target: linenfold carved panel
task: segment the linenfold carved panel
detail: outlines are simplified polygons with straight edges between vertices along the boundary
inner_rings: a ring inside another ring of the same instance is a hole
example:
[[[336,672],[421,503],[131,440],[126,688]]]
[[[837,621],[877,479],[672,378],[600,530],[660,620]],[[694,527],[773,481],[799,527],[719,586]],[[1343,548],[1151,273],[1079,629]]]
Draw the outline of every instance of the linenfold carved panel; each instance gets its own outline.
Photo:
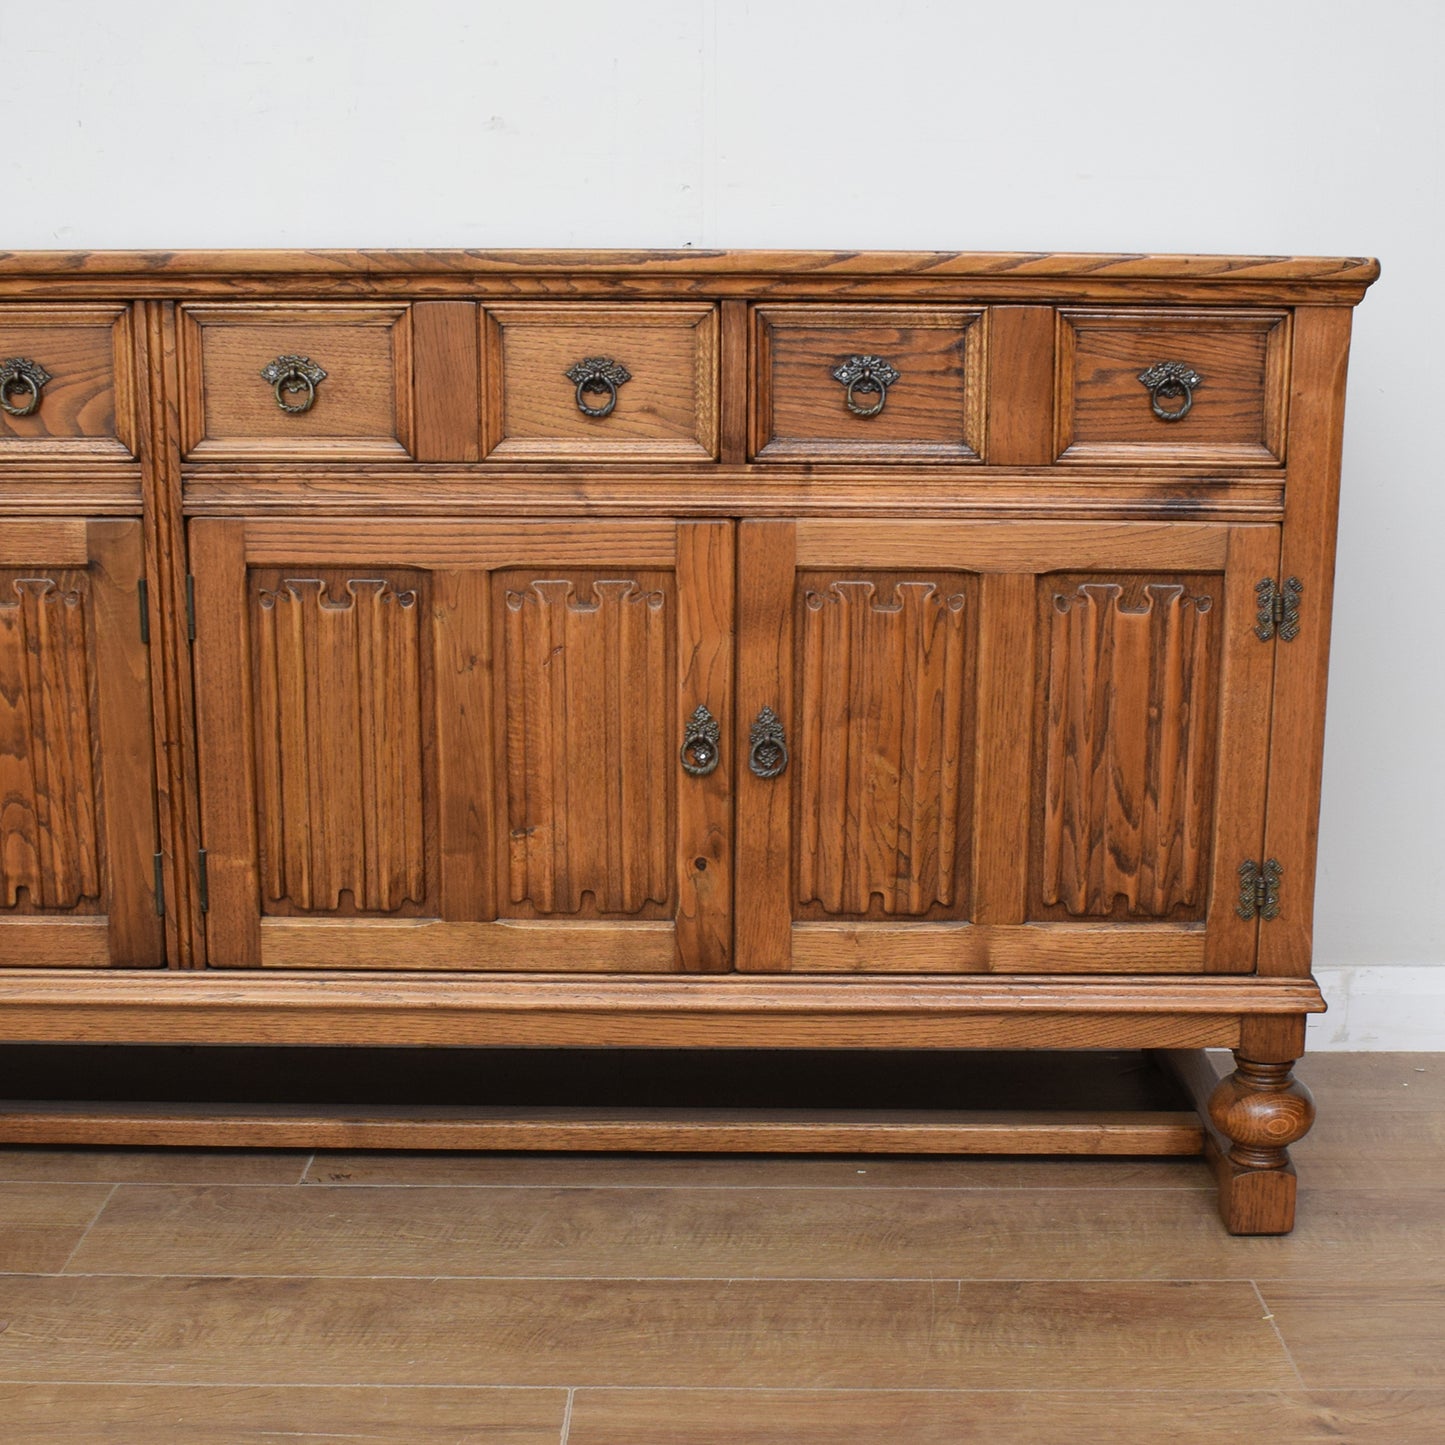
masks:
[[[301,578],[261,572],[253,574],[251,605],[256,654],[257,779],[264,905],[306,911],[393,912],[427,898],[425,823],[423,581],[415,574],[389,571],[384,575],[348,575],[342,571]]]
[[[671,574],[649,573],[622,578],[576,573],[561,578],[514,572],[499,575],[502,663],[500,671],[508,841],[508,899],[513,911],[525,916],[582,913],[659,916],[672,897],[672,800],[678,768],[674,662],[676,608]]]
[[[1217,578],[1162,579],[1041,578],[1044,684],[1041,903],[1044,917],[1145,917],[1184,920],[1204,917],[1216,758],[1215,736],[1222,608],[1218,605]]]
[[[98,913],[102,882],[93,726],[94,709],[89,610],[89,580],[83,571],[37,575],[0,571],[0,907],[24,912],[57,909]]]
[[[965,766],[963,740],[969,667],[970,579],[957,576],[920,580],[802,574],[798,613],[797,902],[829,916],[870,914],[917,916],[955,910],[960,900],[960,857]]]

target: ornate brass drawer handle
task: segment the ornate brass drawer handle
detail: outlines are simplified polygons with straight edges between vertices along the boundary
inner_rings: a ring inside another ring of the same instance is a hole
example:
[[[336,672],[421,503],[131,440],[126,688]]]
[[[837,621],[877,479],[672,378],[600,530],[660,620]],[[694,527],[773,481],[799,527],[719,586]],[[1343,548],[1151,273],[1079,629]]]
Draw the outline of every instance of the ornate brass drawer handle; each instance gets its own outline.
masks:
[[[1139,375],[1138,380],[1149,390],[1152,409],[1156,417],[1165,422],[1178,422],[1188,415],[1193,403],[1193,391],[1202,384],[1202,377],[1185,362],[1167,361],[1154,364]],[[1182,399],[1179,405],[1167,408],[1161,405],[1161,398]]]
[[[759,778],[768,779],[779,776],[786,770],[789,760],[783,725],[771,708],[764,706],[750,729],[749,769]]]
[[[880,356],[853,354],[831,371],[832,377],[845,387],[845,402],[849,412],[864,418],[878,415],[886,404],[888,389],[900,379],[900,372]],[[875,395],[877,400],[868,405],[860,405],[856,398],[860,395]]]
[[[269,364],[259,372],[263,379],[272,384],[277,405],[285,413],[294,415],[308,412],[315,405],[317,385],[327,377],[327,372],[308,358],[300,355],[282,355]],[[289,402],[287,396],[300,396],[300,401]]]
[[[576,404],[581,413],[590,417],[604,417],[610,414],[616,406],[619,387],[631,379],[631,373],[621,364],[608,357],[590,357],[576,363],[563,374],[576,385]],[[585,399],[588,394],[605,394],[608,399],[600,406],[592,406]]]
[[[21,358],[9,358],[0,363],[0,409],[12,416],[21,417],[33,414],[40,405],[42,388],[53,378],[44,368],[32,360]],[[18,392],[26,399],[19,404],[13,404],[10,399],[11,395]]]
[[[720,756],[720,729],[716,720],[705,705],[699,704],[685,726],[684,737],[680,752],[681,765],[687,774],[694,777],[705,777],[716,769]]]

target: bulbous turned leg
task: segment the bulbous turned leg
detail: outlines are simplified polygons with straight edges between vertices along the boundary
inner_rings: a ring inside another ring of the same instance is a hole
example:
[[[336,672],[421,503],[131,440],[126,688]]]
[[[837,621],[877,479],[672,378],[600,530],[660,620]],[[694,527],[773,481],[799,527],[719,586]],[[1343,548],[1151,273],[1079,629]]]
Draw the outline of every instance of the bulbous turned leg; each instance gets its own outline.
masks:
[[[1209,1100],[1209,1114],[1214,1125],[1229,1142],[1228,1153],[1217,1162],[1221,1214],[1229,1231],[1236,1234],[1287,1234],[1293,1227],[1297,1178],[1287,1148],[1305,1136],[1315,1119],[1315,1105],[1307,1088],[1292,1077],[1293,1061],[1265,1063],[1245,1059],[1235,1052],[1236,1072],[1220,1081]]]

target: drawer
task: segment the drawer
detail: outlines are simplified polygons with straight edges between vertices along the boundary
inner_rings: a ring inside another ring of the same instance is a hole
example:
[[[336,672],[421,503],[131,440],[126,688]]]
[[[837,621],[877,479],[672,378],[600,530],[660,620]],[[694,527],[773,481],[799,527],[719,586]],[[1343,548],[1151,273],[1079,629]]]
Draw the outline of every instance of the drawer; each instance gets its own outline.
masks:
[[[718,323],[716,307],[706,303],[637,303],[516,304],[484,307],[484,450],[490,458],[529,461],[691,462],[715,459],[718,449]]]
[[[754,312],[755,381],[752,454],[758,460],[825,461],[977,462],[983,454],[985,314],[981,309],[949,306],[798,305],[760,305]]]
[[[1056,457],[1065,462],[1209,465],[1277,465],[1283,462],[1289,362],[1290,317],[1287,311],[1104,311],[1063,309],[1058,312]]]
[[[0,307],[0,372],[4,376],[0,426],[0,458],[86,455],[126,460],[136,454],[131,315],[129,307],[112,304],[14,305]]]
[[[183,451],[190,458],[400,459],[411,454],[411,309],[404,305],[319,306],[282,304],[251,306],[187,306],[181,313]]]

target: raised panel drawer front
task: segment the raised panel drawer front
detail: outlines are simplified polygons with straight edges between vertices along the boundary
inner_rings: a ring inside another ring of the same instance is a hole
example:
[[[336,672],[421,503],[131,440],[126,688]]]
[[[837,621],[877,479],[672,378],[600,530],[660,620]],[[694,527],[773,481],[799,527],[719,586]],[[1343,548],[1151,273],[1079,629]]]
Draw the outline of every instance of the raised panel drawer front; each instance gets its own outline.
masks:
[[[977,308],[936,305],[902,306],[771,304],[754,309],[753,455],[759,460],[849,462],[977,462],[983,454],[985,313]]]
[[[28,458],[132,459],[136,451],[131,314],[128,305],[79,303],[66,305],[0,304],[0,462]]]
[[[1056,452],[1062,462],[1199,466],[1275,466],[1284,462],[1291,320],[1285,311],[1110,311],[1062,309],[1058,314]]]
[[[717,740],[731,724],[732,523],[549,522],[201,520],[190,525],[196,601],[195,669],[202,828],[208,879],[207,947],[211,966],[661,972],[718,970],[730,966],[730,759],[718,757]],[[709,767],[687,771],[681,753],[699,707],[714,721]]]
[[[279,303],[263,305],[185,306],[181,313],[183,452],[197,459],[404,460],[412,451],[412,377],[410,307],[403,305],[307,305]]]
[[[579,462],[694,462],[714,459],[718,452],[719,410],[718,312],[712,303],[636,302],[618,304],[581,302],[564,305],[525,303],[484,307],[485,451],[497,460]]]
[[[156,842],[148,670],[141,632],[142,529],[139,520],[0,519],[0,964],[30,967],[153,967],[164,963],[164,943],[154,887]]]
[[[1239,863],[1259,855],[1274,649],[1258,639],[1256,583],[1276,568],[1280,536],[1272,525],[808,520],[740,524],[738,756],[763,741],[763,767],[738,770],[737,958],[740,970],[876,973],[1251,972],[1258,922],[1239,913]]]

